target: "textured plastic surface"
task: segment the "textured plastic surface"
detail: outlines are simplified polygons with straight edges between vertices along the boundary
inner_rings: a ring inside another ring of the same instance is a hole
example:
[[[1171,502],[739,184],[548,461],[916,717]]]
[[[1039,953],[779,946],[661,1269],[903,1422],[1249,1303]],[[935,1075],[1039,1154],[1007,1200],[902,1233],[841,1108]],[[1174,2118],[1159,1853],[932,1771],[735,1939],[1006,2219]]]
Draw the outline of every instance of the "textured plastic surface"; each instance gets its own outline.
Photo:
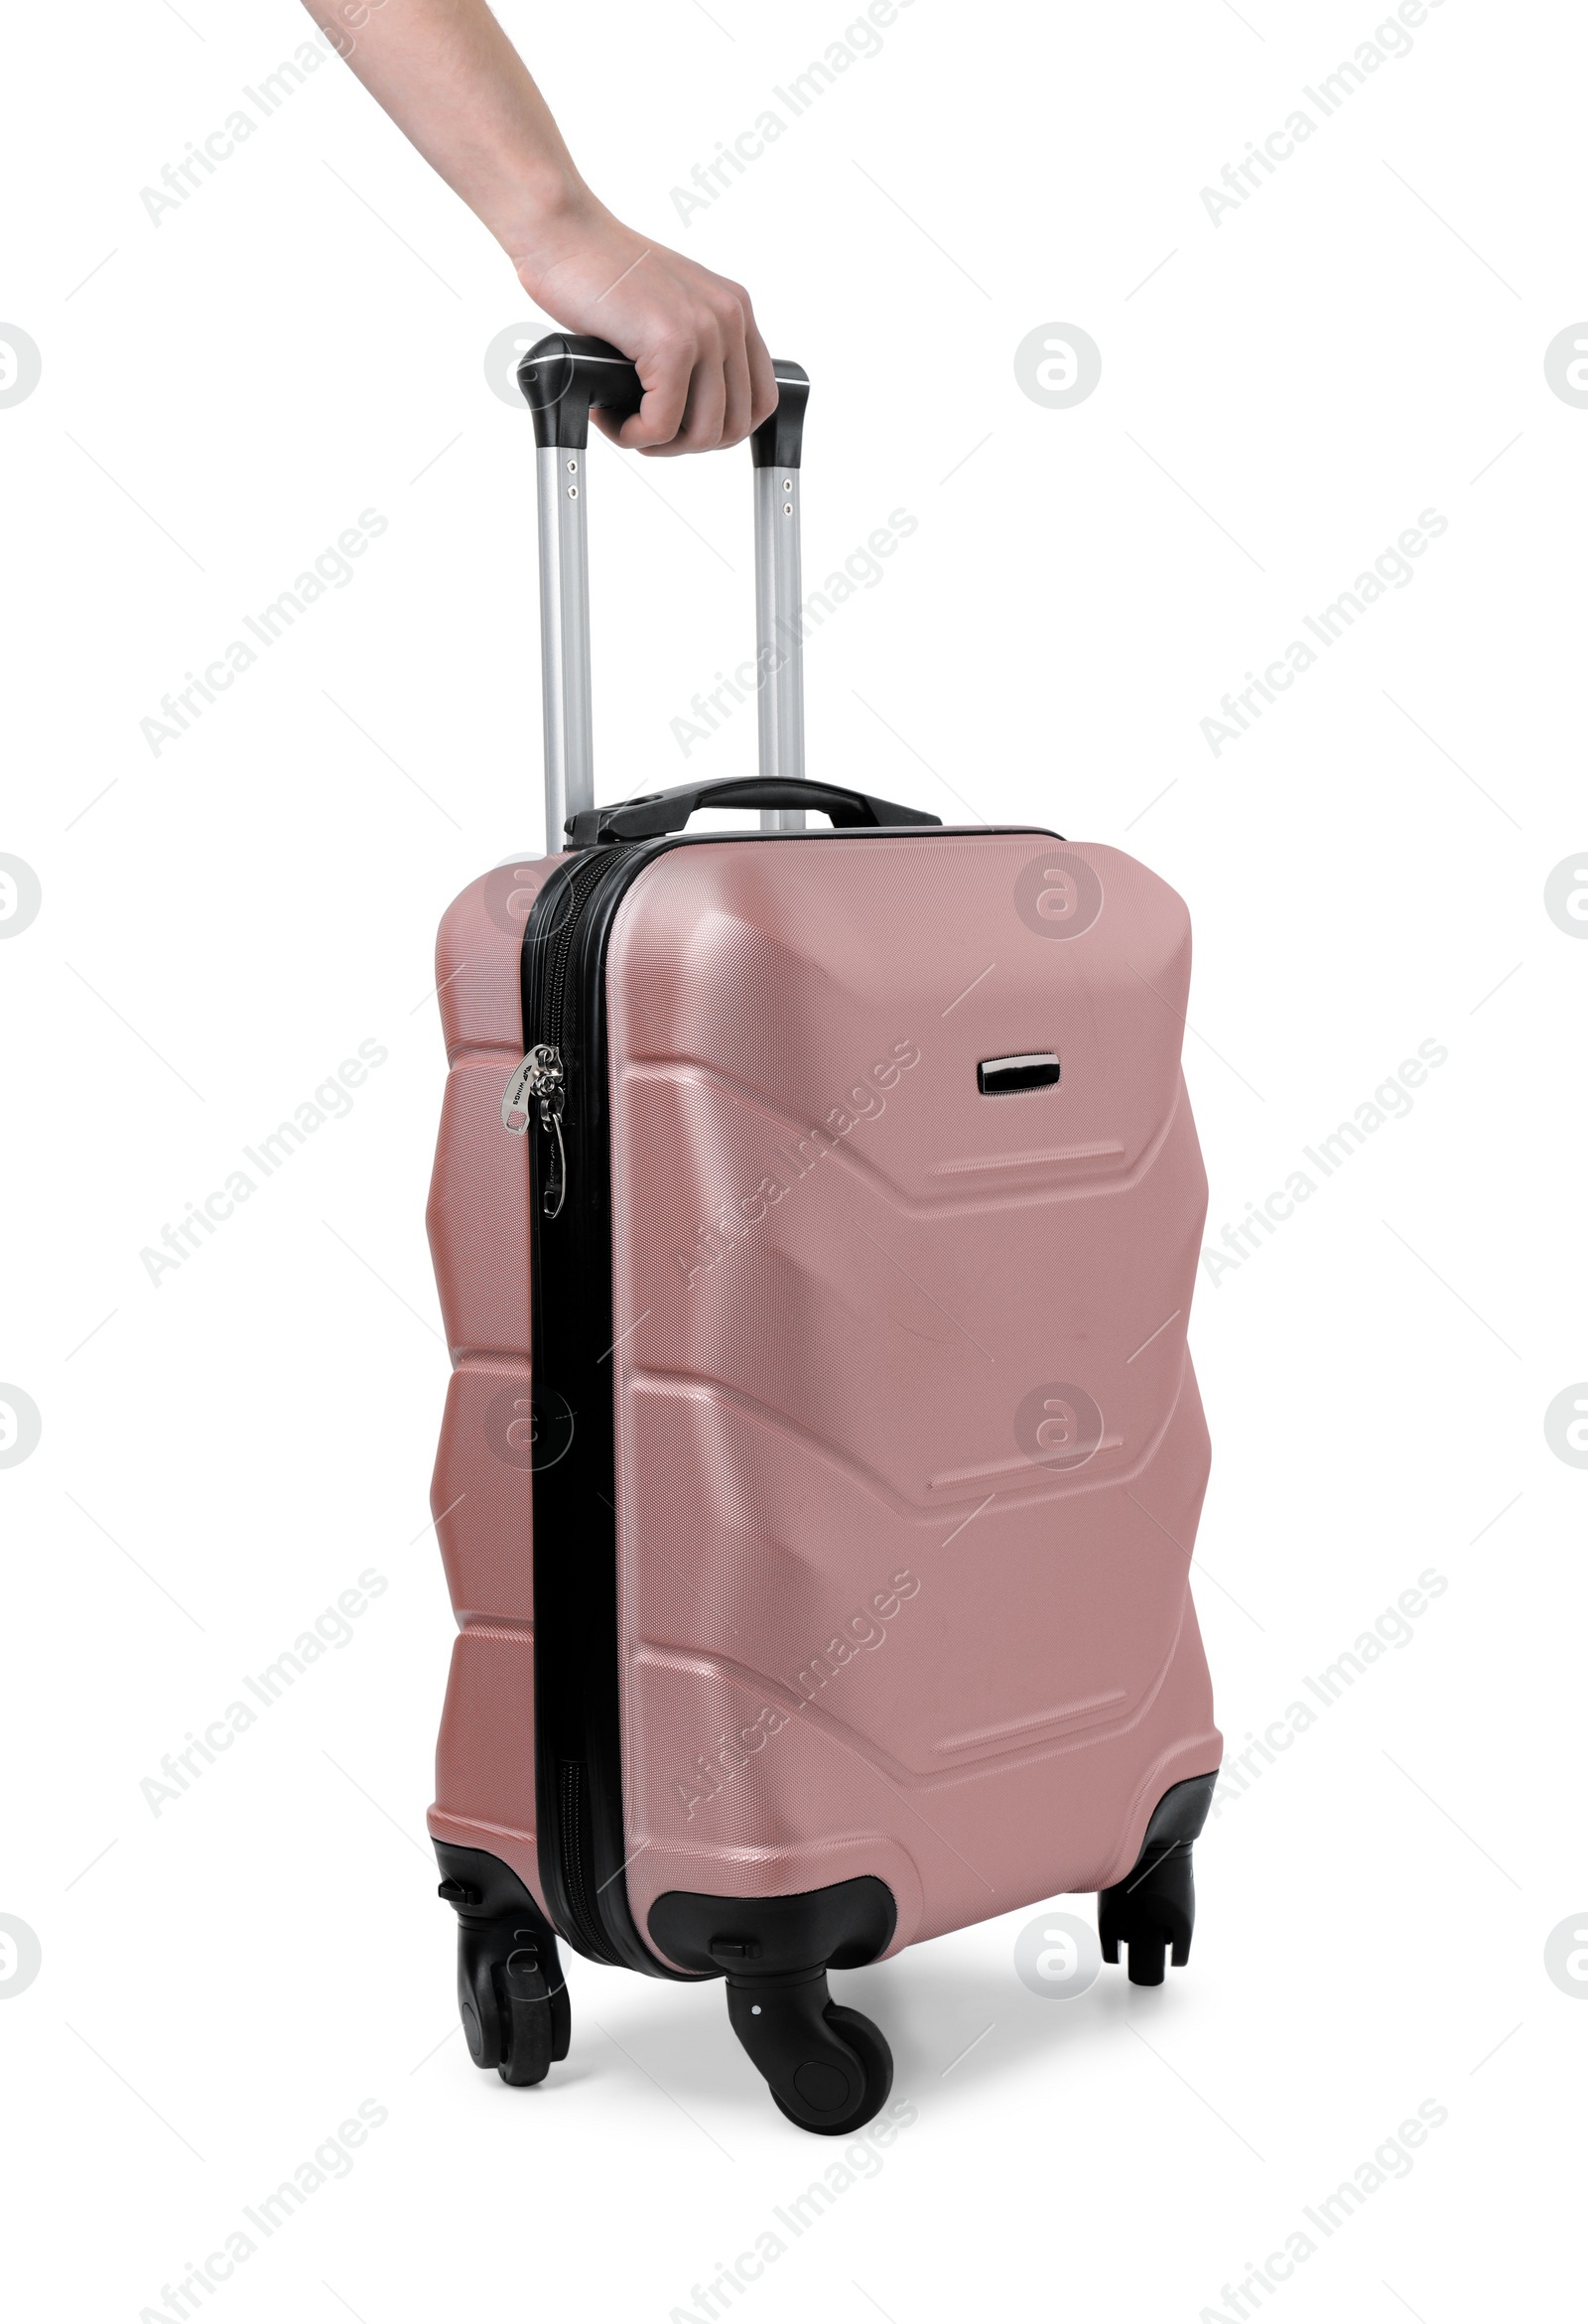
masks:
[[[500,1115],[501,1090],[522,1053],[519,971],[523,923],[540,886],[563,856],[505,866],[469,886],[448,910],[438,935],[436,974],[449,1068],[427,1222],[453,1367],[432,1486],[432,1509],[460,1633],[455,1643],[437,1749],[437,1796],[428,1821],[434,1840],[487,1850],[507,1862],[544,1906],[536,1864],[530,1457],[528,1435],[530,1356],[528,1183],[523,1143],[503,1132]]]
[[[1208,1440],[1184,1338],[1207,1191],[1179,1065],[1191,938],[1181,899],[1127,856],[1020,834],[688,846],[660,856],[623,900],[608,952],[624,1799],[630,1904],[640,1926],[661,1891],[784,1894],[873,1872],[896,1894],[899,1945],[1067,1890],[1102,1888],[1129,1868],[1162,1792],[1220,1758],[1187,1571],[1208,1465]],[[1061,1055],[1060,1085],[992,1099],[978,1091],[979,1060],[1039,1048]]]
[[[608,958],[622,1737],[629,1898],[638,1925],[668,1889],[762,1897],[874,1873],[899,1907],[894,1946],[1128,1872],[1161,1794],[1221,1756],[1187,1576],[1209,1452],[1185,1338],[1206,1191],[1178,1060],[1191,954],[1187,913],[1176,894],[1127,856],[1025,833],[686,844],[644,868],[620,908]],[[495,1108],[521,1047],[517,936],[502,872],[464,891],[444,921],[437,964],[451,1065],[429,1221],[455,1366],[432,1499],[460,1628],[438,1751],[434,1836],[498,1853],[535,1891],[528,1454],[508,1440],[516,1398],[528,1399],[527,1170]],[[990,1098],[977,1089],[980,1061],[1045,1049],[1063,1060],[1058,1085]],[[518,874],[519,910],[552,862]]]

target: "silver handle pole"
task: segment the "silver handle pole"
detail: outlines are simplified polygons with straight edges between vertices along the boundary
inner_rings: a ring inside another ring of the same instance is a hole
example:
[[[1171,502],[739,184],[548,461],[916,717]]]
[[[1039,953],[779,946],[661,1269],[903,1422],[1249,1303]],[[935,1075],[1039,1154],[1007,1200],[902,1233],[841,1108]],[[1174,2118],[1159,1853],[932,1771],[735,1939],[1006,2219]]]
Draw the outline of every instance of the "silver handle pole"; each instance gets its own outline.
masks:
[[[540,596],[545,770],[546,848],[549,855],[566,848],[565,827],[569,815],[594,806],[594,777],[585,453],[544,447],[537,450]]]
[[[759,774],[764,778],[803,779],[805,769],[803,703],[803,636],[800,538],[800,476],[798,467],[754,469],[757,646],[761,672],[758,705]],[[761,810],[762,830],[796,830],[805,828],[806,814],[801,809]]]
[[[557,332],[532,348],[519,367],[519,384],[535,417],[545,765],[546,844],[548,853],[563,852],[569,818],[595,810],[586,482],[588,423],[593,404],[618,415],[639,409],[642,390],[635,366],[608,342]],[[789,781],[803,778],[802,612],[799,537],[799,459],[809,377],[797,363],[773,365],[780,399],[751,439],[755,496],[758,654],[764,667],[758,708],[760,772]],[[762,826],[801,828],[802,811],[762,812]]]

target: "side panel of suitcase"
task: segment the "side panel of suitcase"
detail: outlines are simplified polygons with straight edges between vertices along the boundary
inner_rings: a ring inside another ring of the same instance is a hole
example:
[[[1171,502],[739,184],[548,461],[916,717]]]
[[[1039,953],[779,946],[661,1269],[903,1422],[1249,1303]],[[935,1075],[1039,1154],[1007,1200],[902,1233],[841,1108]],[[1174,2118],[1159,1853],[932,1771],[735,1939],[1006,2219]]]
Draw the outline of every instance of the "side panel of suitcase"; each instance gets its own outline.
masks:
[[[887,1883],[899,1912],[890,1948],[1068,1890],[1104,1889],[1129,1872],[1160,1797],[1221,1757],[1187,1575],[1209,1455],[1185,1338],[1207,1190],[1179,1064],[1191,935],[1181,899],[1125,855],[1023,835],[947,834],[679,847],[642,872],[624,900],[608,952],[623,1776],[629,1904],[638,1927],[672,1889],[741,1898],[787,1895],[869,1874]],[[1056,1078],[1008,1093],[979,1088],[979,1066],[1019,1053],[1052,1053]],[[1086,891],[1084,925],[1033,909],[1046,884]]]
[[[432,1839],[453,1846],[491,1851],[512,1869],[541,1905],[535,1832],[528,1186],[522,1147],[501,1129],[501,1090],[522,1052],[519,971],[523,925],[535,895],[562,857],[504,866],[463,890],[446,914],[437,939],[436,975],[449,1067],[427,1221],[452,1368],[430,1500],[458,1626],[437,1750],[437,1796],[428,1820]]]

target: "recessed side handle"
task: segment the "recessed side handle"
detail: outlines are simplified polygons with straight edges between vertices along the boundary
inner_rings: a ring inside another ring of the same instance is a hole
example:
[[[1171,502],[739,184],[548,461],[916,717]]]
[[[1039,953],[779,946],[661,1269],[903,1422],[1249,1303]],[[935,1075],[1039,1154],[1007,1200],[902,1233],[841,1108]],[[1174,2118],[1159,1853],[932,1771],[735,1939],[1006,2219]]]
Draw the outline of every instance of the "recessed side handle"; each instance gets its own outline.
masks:
[[[1028,1052],[980,1061],[977,1068],[978,1088],[983,1095],[1011,1094],[1052,1086],[1060,1082],[1060,1060],[1054,1052]]]

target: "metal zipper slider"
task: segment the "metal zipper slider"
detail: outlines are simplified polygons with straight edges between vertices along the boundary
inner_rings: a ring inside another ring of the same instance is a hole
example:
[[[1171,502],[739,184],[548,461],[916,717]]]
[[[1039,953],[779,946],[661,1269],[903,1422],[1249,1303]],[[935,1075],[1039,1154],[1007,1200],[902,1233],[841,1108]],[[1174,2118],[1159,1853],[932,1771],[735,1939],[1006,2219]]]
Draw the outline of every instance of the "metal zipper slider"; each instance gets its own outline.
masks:
[[[543,1132],[553,1139],[553,1153],[542,1196],[543,1215],[555,1219],[560,1213],[566,1195],[566,1161],[561,1122],[565,1090],[564,1067],[557,1048],[543,1043],[533,1046],[513,1071],[502,1097],[501,1112],[502,1125],[513,1135],[526,1136],[533,1113]]]

